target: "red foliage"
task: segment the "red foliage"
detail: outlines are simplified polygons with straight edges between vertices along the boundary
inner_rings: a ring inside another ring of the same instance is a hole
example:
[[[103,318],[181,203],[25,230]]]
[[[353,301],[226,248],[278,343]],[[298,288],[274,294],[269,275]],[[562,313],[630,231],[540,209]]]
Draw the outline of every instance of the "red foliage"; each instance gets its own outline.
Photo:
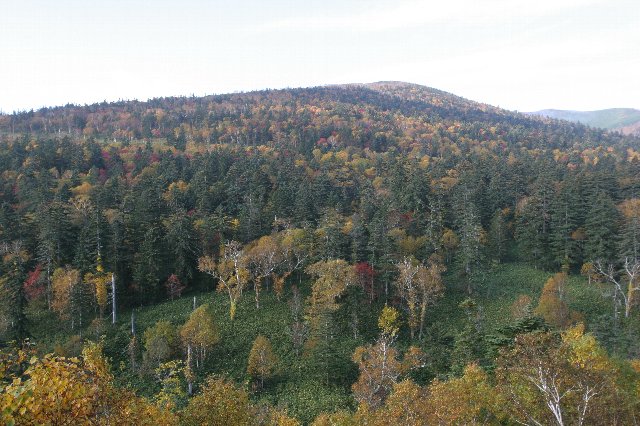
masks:
[[[175,274],[171,274],[167,280],[165,286],[167,293],[171,300],[173,300],[180,297],[182,292],[186,288]]]
[[[375,271],[373,267],[367,262],[359,262],[354,266],[355,270],[356,277],[357,283],[361,286],[365,293],[369,295],[369,299],[370,303],[375,299],[376,295],[376,291],[374,283]]]
[[[42,269],[40,264],[38,264],[35,269],[35,270],[28,272],[27,277],[23,285],[26,297],[30,301],[34,300],[38,298],[44,294],[45,290],[44,284],[41,279],[41,275]]]
[[[103,168],[101,168],[98,170],[99,174],[99,180],[101,184],[104,184],[108,178],[108,176],[107,171]]]

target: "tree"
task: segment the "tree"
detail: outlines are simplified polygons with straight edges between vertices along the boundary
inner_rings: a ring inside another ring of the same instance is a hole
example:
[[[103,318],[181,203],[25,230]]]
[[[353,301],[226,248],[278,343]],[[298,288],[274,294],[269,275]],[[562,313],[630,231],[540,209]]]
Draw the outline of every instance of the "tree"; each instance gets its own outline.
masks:
[[[168,278],[165,284],[165,287],[168,295],[172,301],[176,298],[178,298],[181,296],[182,292],[186,287],[182,283],[176,274],[171,274]]]
[[[247,393],[242,390],[237,388],[234,384],[224,379],[210,376],[206,380],[202,387],[201,393],[190,400],[187,406],[180,414],[181,424],[188,426],[198,426],[202,425],[217,426],[227,426],[229,425],[246,426],[250,425],[252,421],[252,408],[250,405]]]
[[[276,356],[273,351],[270,341],[265,337],[259,334],[254,341],[248,359],[247,373],[253,378],[259,380],[260,384],[260,388],[263,388],[265,379],[271,378],[275,373],[278,361]]]
[[[196,368],[200,368],[203,364],[207,356],[208,351],[220,341],[220,335],[215,323],[213,316],[210,312],[209,306],[205,304],[200,306],[192,311],[187,321],[180,330],[180,336],[184,347],[190,352],[195,352]]]
[[[53,293],[52,308],[62,320],[71,320],[71,330],[75,329],[76,325],[81,328],[82,326],[82,315],[90,296],[89,287],[81,281],[80,271],[67,267],[63,268],[58,268],[54,271],[52,279],[53,283]]]
[[[217,291],[226,292],[229,298],[230,304],[230,309],[229,314],[232,321],[234,319],[238,301],[242,294],[243,289],[248,281],[249,273],[247,266],[247,260],[239,242],[233,241],[229,241],[222,247],[220,257],[217,262],[212,256],[204,256],[198,259],[198,269],[210,275],[218,280],[218,284]]]
[[[481,307],[472,299],[468,298],[458,304],[459,308],[464,309],[466,314],[464,325],[461,331],[456,335],[453,350],[451,354],[451,369],[453,373],[462,374],[466,366],[470,364],[475,364],[483,366],[487,365],[487,344]]]
[[[333,328],[333,313],[338,310],[339,306],[337,299],[354,281],[353,267],[343,260],[333,260],[321,261],[307,267],[306,272],[316,278],[312,286],[312,293],[307,299],[306,318],[309,324],[309,338],[306,343],[306,348],[319,357],[318,365],[323,370],[325,382],[329,382],[329,362],[332,358],[331,354],[332,348],[331,341],[334,337]]]
[[[490,384],[487,373],[476,364],[471,364],[465,367],[462,377],[453,378],[445,382],[435,380],[428,387],[426,400],[423,406],[426,415],[423,420],[424,424],[492,424],[496,421],[495,414],[498,410],[500,399]]]
[[[161,388],[159,393],[154,398],[157,405],[167,410],[175,411],[179,407],[183,406],[186,396],[183,385],[184,367],[182,361],[175,361],[164,362],[159,365],[154,371],[157,380],[160,384]]]
[[[411,338],[414,338],[416,331],[419,331],[419,337],[422,337],[426,315],[427,307],[443,295],[444,289],[441,273],[446,269],[437,255],[433,255],[429,261],[429,267],[419,264],[414,265],[413,260],[406,258],[397,264],[399,274],[396,283],[399,295],[404,301],[406,305],[409,317],[409,323]]]
[[[169,321],[158,321],[155,325],[145,330],[144,335],[144,345],[145,351],[143,355],[143,360],[147,369],[153,370],[160,364],[169,360],[176,355],[179,346],[178,337],[174,326]]]
[[[102,346],[98,344],[90,344],[84,348],[81,358],[66,358],[49,355],[39,358],[33,357],[22,374],[11,378],[9,385],[3,389],[0,400],[0,419],[3,423],[24,425],[33,424],[132,424],[168,426],[176,424],[178,419],[170,412],[158,407],[128,390],[116,388],[109,365],[102,354]]]
[[[2,300],[2,309],[11,325],[13,337],[19,342],[27,336],[26,298],[24,283],[25,279],[25,264],[29,257],[21,241],[16,241],[10,244],[3,244],[0,247],[0,252],[3,256],[2,260],[6,272],[0,279],[0,300]]]
[[[281,266],[283,270],[282,274],[276,278],[274,285],[276,294],[279,299],[283,293],[285,281],[293,272],[302,268],[309,257],[310,253],[309,240],[310,236],[308,231],[304,229],[295,228],[285,230],[282,235],[279,244],[283,261]]]
[[[270,278],[274,279],[276,269],[282,262],[282,252],[278,245],[277,240],[271,236],[263,236],[254,243],[247,251],[247,255],[249,266],[253,273],[252,274],[254,285],[256,309],[259,309],[259,293],[261,289],[263,280]]]
[[[507,225],[505,221],[505,213],[501,210],[496,210],[490,222],[488,236],[488,250],[492,258],[495,262],[500,263],[504,260],[507,248]]]
[[[395,309],[385,306],[382,311],[378,321],[381,332],[375,344],[357,347],[351,359],[358,365],[360,372],[359,378],[352,386],[353,393],[356,400],[370,409],[380,408],[400,377],[415,368],[422,365],[422,352],[414,347],[409,348],[403,360],[400,359],[399,354],[394,344],[399,328],[399,314]]]
[[[597,279],[598,278],[598,274],[595,265],[591,262],[586,262],[581,266],[580,273],[582,276],[586,276],[588,279],[588,284],[591,285],[593,281]]]
[[[640,198],[631,198],[623,201],[618,207],[622,217],[622,223],[620,235],[620,252],[621,256],[628,257],[632,259],[640,259]]]
[[[110,284],[112,279],[111,274],[104,273],[101,264],[99,263],[97,273],[87,272],[84,277],[84,282],[90,286],[94,295],[96,304],[98,305],[99,311],[99,317],[102,319],[108,303],[108,284]],[[115,298],[115,295],[111,296]]]
[[[400,382],[393,385],[392,391],[386,400],[383,406],[376,410],[372,410],[366,406],[360,405],[353,419],[343,424],[350,425],[371,424],[377,426],[393,426],[397,425],[416,426],[431,424],[427,422],[426,393],[425,389],[421,387],[408,378]]]
[[[584,327],[580,325],[566,331],[561,337],[548,333],[534,333],[517,336],[512,348],[504,350],[499,359],[497,372],[498,388],[507,401],[504,408],[516,422],[527,424],[573,424],[577,425],[607,423],[615,418],[624,425],[626,404],[616,405],[609,398],[616,394],[615,375],[615,368],[606,355],[605,351],[597,345],[592,336],[583,334]]]
[[[468,190],[465,189],[459,202],[458,230],[457,234],[460,242],[457,254],[457,258],[461,265],[467,281],[467,293],[470,297],[472,293],[472,284],[475,274],[480,267],[482,262],[482,246],[485,239],[484,231],[481,226],[476,207],[472,200]]]
[[[612,296],[614,303],[614,317],[618,318],[618,304],[621,300],[625,308],[625,318],[629,317],[632,309],[636,302],[637,293],[640,292],[640,260],[633,259],[626,257],[622,270],[617,272],[613,264],[604,265],[601,261],[596,261],[594,265],[598,273],[614,286]]]
[[[155,295],[160,281],[162,264],[161,251],[161,238],[157,227],[151,225],[144,234],[143,240],[138,251],[134,256],[133,261],[133,280],[143,294],[151,293]]]
[[[596,196],[586,217],[585,225],[586,235],[586,239],[584,249],[586,260],[591,261],[612,262],[612,256],[616,251],[617,246],[615,237],[617,232],[616,226],[618,221],[618,212],[610,197],[605,193],[601,191]]]
[[[397,289],[399,295],[404,302],[408,313],[411,338],[413,339],[419,323],[419,312],[418,314],[419,299],[418,276],[422,269],[419,265],[414,265],[412,259],[405,257],[402,262],[396,263],[399,273],[395,282]]]
[[[292,290],[292,296],[289,302],[289,307],[291,312],[292,322],[288,330],[288,333],[290,337],[296,353],[298,357],[308,335],[308,327],[304,320],[304,305],[302,297],[297,287],[293,285]]]
[[[37,255],[38,261],[42,263],[46,278],[47,288],[47,301],[49,309],[51,309],[52,291],[52,287],[51,276],[55,268],[61,266],[68,255],[67,249],[72,228],[69,222],[66,204],[59,201],[42,205],[36,213],[38,231],[36,236],[37,242]]]
[[[568,326],[576,324],[580,320],[581,316],[576,312],[570,309],[564,300],[565,296],[565,283],[568,277],[566,273],[562,272],[556,274],[547,280],[543,288],[537,308],[535,309],[535,313],[543,317],[547,323],[561,329],[567,328]]]
[[[438,299],[442,297],[444,293],[444,287],[442,274],[446,269],[442,262],[442,260],[438,255],[434,254],[429,258],[428,267],[423,267],[418,275],[418,283],[420,294],[420,315],[419,338],[421,339],[423,336],[427,307],[435,303]]]
[[[374,281],[375,272],[372,266],[367,262],[358,262],[355,266],[356,282],[357,280],[358,285],[362,288],[364,293],[368,295],[369,303],[370,304],[373,302],[376,296],[375,279]]]
[[[190,219],[185,212],[180,211],[169,216],[163,222],[166,232],[164,236],[168,251],[171,257],[174,272],[188,282],[193,276],[194,269],[193,266],[196,260],[196,255],[197,251],[196,244],[197,239]]]
[[[582,204],[580,197],[580,191],[578,185],[572,181],[566,181],[561,187],[551,202],[550,225],[549,245],[553,258],[554,263],[559,267],[570,267],[578,263],[581,257],[581,244],[585,237],[585,233],[584,229],[580,228]]]

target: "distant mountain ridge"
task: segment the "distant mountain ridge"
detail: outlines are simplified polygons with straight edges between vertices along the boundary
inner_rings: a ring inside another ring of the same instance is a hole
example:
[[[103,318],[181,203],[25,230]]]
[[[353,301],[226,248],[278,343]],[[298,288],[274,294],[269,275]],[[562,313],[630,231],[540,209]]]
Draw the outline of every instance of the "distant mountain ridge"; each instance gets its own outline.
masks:
[[[473,151],[483,147],[504,155],[510,149],[581,149],[599,146],[640,146],[637,136],[610,132],[603,128],[587,126],[579,122],[563,121],[503,109],[426,86],[396,81],[384,81],[367,84],[344,84],[303,88],[268,90],[203,96],[155,98],[144,101],[103,102],[90,105],[69,105],[0,115],[0,137],[13,139],[26,135],[39,138],[67,138],[108,142],[156,141],[174,146],[184,152],[187,142],[194,151],[208,144],[226,144],[242,146],[267,146],[309,154],[316,148],[365,148],[381,152],[391,149],[415,149],[436,157]]]
[[[613,108],[604,110],[588,111],[582,111],[547,109],[525,114],[536,115],[585,124],[590,126],[619,131],[625,134],[631,134],[640,135],[640,110],[629,108]]]

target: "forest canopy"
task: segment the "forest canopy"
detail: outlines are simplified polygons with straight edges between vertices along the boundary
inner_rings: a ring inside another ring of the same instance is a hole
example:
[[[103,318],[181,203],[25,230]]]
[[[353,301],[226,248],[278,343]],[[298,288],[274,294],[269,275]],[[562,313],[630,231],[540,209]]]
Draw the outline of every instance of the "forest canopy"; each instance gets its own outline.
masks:
[[[417,85],[387,82],[368,85],[350,85],[59,107],[0,116],[0,312],[2,415],[6,423],[31,424],[76,415],[78,423],[117,423],[118,416],[140,416],[155,424],[598,424],[631,424],[640,402],[640,139],[572,123],[529,117]],[[67,392],[58,405],[52,403],[56,388]]]

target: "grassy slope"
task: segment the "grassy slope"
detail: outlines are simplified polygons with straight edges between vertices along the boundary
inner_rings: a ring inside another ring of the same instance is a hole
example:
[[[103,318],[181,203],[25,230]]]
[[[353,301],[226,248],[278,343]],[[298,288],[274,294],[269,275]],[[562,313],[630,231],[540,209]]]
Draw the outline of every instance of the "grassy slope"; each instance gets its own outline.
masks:
[[[287,331],[292,317],[286,301],[278,301],[271,292],[263,292],[260,311],[255,309],[253,293],[248,291],[239,304],[236,320],[232,322],[228,320],[228,301],[223,294],[210,292],[197,295],[197,304],[210,303],[221,333],[221,341],[215,348],[201,376],[212,373],[225,375],[247,386],[246,361],[253,341],[259,333],[269,338],[280,360],[279,374],[256,399],[268,401],[272,404],[286,407],[290,413],[305,421],[310,421],[318,412],[353,407],[353,402],[349,394],[349,385],[357,376],[356,366],[348,361],[355,347],[372,340],[377,332],[376,318],[381,306],[365,304],[358,309],[360,318],[359,335],[355,339],[347,323],[352,314],[346,307],[338,315],[339,334],[334,341],[335,357],[342,360],[342,370],[334,372],[340,381],[327,385],[312,374],[312,360],[296,356]],[[510,322],[510,307],[520,294],[527,294],[536,302],[544,283],[551,274],[519,264],[498,265],[477,288],[476,299],[483,310],[488,332]],[[127,370],[124,349],[129,339],[130,313],[122,313],[117,327],[108,333],[106,343],[107,354],[112,357],[116,372],[123,384],[132,386],[149,395],[158,390],[151,379],[143,379]],[[428,327],[438,326],[451,337],[461,325],[465,313],[457,306],[465,297],[462,285],[453,272],[447,276],[447,295],[428,314]],[[136,310],[136,326],[139,334],[159,320],[167,320],[178,326],[186,321],[192,306],[192,296],[186,296],[178,300],[166,302]],[[589,320],[607,311],[608,305],[595,285],[589,286],[583,277],[571,277],[567,287],[567,298],[571,307],[580,311]],[[56,332],[56,321],[39,318],[34,338],[45,346],[53,347],[53,342],[69,338],[69,331]],[[433,342],[426,341],[425,350],[437,345]],[[302,283],[302,292],[308,291],[308,284]]]

